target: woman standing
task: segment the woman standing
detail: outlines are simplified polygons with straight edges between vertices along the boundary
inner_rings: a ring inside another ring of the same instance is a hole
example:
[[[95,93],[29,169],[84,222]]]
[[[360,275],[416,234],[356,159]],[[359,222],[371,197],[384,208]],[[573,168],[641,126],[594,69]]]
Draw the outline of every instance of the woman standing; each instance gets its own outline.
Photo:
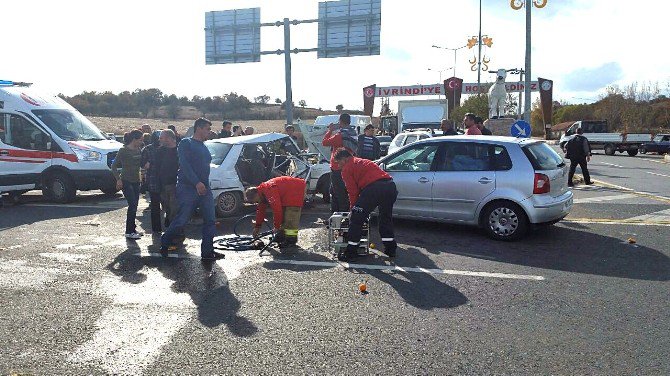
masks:
[[[130,239],[140,239],[143,235],[137,232],[135,222],[140,192],[140,175],[141,153],[141,146],[143,142],[143,133],[139,130],[134,130],[124,134],[124,145],[119,151],[112,165],[112,171],[117,180],[117,189],[121,189],[128,203],[125,236]],[[121,172],[117,170],[121,166]]]

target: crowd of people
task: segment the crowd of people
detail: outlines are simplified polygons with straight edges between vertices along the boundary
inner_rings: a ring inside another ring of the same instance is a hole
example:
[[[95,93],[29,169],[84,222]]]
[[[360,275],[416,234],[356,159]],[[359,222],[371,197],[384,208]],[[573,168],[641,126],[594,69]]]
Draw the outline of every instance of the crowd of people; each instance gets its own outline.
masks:
[[[128,204],[125,237],[134,241],[144,235],[137,230],[135,221],[140,194],[144,191],[148,192],[152,234],[160,236],[161,252],[173,251],[184,238],[184,227],[197,209],[203,220],[201,254],[202,259],[215,260],[224,256],[214,252],[213,239],[216,232],[214,202],[209,182],[211,155],[204,143],[207,139],[234,137],[254,134],[255,128],[248,126],[244,130],[226,119],[218,133],[212,131],[212,122],[204,118],[198,118],[182,139],[173,126],[154,132],[148,124],[124,134],[124,145],[119,151],[111,167],[117,182],[117,189],[122,190]],[[342,113],[338,123],[330,124],[322,142],[332,150],[330,161],[331,169],[330,178],[331,212],[350,212],[350,226],[347,249],[337,256],[340,260],[349,261],[356,257],[362,227],[374,210],[379,207],[379,230],[385,253],[390,257],[396,256],[396,245],[391,214],[398,193],[392,178],[373,162],[381,157],[380,143],[375,136],[375,127],[370,123],[359,136],[351,123],[351,115]],[[245,195],[246,201],[257,204],[256,227],[253,235],[258,236],[268,206],[275,215],[273,225],[280,247],[295,245],[298,234],[300,215],[306,192],[306,183],[302,178],[278,177],[247,189]],[[490,135],[481,118],[467,112],[463,121],[466,135]],[[440,123],[444,135],[457,135],[453,125],[445,119]],[[286,125],[285,132],[300,145],[293,125]]]

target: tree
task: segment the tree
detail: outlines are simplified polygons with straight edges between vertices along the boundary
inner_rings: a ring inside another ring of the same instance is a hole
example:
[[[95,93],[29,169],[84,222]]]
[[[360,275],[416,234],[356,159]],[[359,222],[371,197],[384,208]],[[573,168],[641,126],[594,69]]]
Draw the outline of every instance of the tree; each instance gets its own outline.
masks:
[[[268,95],[262,95],[254,98],[254,102],[258,104],[266,104],[269,102],[270,98]]]
[[[304,108],[305,108],[307,104],[305,100],[300,100],[299,102],[299,106],[303,107]]]
[[[345,107],[341,104],[338,104],[336,107],[336,109],[338,113],[342,113],[342,112],[344,108]]]
[[[464,101],[462,105],[453,109],[449,117],[456,124],[460,124],[464,117],[465,113],[472,113],[485,119],[489,113],[488,106],[488,94],[482,94],[480,95],[472,95]]]
[[[282,104],[282,100],[280,98],[276,98],[275,101],[276,104]]]

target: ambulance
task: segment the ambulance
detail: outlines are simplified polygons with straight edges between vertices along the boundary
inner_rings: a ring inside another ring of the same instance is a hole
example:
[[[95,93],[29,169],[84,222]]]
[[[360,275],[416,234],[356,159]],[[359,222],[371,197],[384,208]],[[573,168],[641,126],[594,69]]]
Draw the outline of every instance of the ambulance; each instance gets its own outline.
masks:
[[[31,87],[31,84],[0,80],[0,193],[20,194],[30,190],[41,189],[46,198],[56,203],[67,203],[75,198],[77,190],[92,190],[99,189],[108,194],[117,193],[116,186],[110,167],[122,144],[110,139],[89,120],[58,96],[43,93]]]

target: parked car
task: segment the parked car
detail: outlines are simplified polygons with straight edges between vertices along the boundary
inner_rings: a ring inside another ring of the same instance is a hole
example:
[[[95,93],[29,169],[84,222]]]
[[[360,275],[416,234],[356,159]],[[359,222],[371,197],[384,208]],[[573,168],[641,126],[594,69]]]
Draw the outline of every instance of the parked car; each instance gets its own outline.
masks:
[[[212,156],[210,176],[210,183],[215,201],[215,207],[217,215],[223,217],[233,216],[242,209],[244,202],[244,190],[249,187],[257,185],[273,177],[287,175],[306,179],[308,183],[308,193],[321,193],[326,201],[329,201],[330,169],[328,161],[319,158],[313,154],[302,154],[294,140],[285,134],[273,133],[265,133],[246,136],[223,138],[206,141],[205,143]]]
[[[396,150],[412,143],[432,137],[433,137],[432,133],[428,131],[414,131],[410,132],[406,132],[398,134],[395,136],[389,145],[388,150],[388,154],[392,153]]]
[[[568,214],[573,204],[573,195],[567,185],[568,168],[562,157],[543,141],[495,136],[441,136],[412,143],[379,160],[379,165],[393,177],[399,193],[394,209],[395,217],[481,226],[491,238],[499,240],[515,240],[521,238],[532,225],[557,223]]]
[[[378,140],[380,143],[380,147],[381,155],[384,156],[388,154],[389,147],[392,141],[392,137],[387,135],[378,135],[380,136],[376,136]]]
[[[661,155],[668,153],[670,153],[670,134],[658,134],[652,142],[644,143],[640,146],[639,151],[640,153],[644,154],[648,153],[653,152],[657,153]]]

